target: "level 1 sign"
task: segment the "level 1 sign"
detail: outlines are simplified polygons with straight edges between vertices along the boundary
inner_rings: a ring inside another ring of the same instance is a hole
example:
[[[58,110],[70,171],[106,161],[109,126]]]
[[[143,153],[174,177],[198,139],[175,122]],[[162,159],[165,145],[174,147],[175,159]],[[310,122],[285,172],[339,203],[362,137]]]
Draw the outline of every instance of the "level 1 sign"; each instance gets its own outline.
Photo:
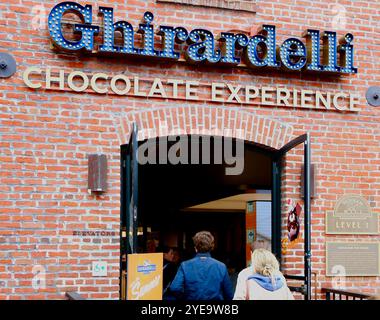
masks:
[[[372,210],[369,204],[365,198],[359,195],[346,195],[339,199],[335,207],[334,212],[326,212],[326,234],[379,234],[378,221],[378,215],[374,212]]]

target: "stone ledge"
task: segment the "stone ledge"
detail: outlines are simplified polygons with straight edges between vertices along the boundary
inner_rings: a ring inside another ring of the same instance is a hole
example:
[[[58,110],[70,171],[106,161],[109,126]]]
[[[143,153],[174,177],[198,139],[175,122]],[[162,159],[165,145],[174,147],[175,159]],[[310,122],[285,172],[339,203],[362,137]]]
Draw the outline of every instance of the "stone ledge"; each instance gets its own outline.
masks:
[[[227,9],[239,11],[256,12],[257,8],[256,0],[156,0],[158,2],[189,5],[196,6],[210,7],[217,8]]]

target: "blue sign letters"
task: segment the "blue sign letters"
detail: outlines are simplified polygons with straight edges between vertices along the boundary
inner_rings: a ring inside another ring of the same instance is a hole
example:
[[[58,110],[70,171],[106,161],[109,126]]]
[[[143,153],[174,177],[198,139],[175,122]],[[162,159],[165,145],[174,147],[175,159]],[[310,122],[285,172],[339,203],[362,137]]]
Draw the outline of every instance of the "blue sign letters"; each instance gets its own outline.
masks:
[[[189,31],[183,27],[159,26],[157,32],[154,32],[153,20],[155,16],[150,12],[145,12],[136,32],[130,22],[122,21],[114,22],[114,13],[113,8],[99,6],[99,14],[103,21],[103,36],[102,43],[97,46],[94,42],[95,35],[99,34],[99,27],[92,24],[92,5],[82,6],[74,2],[62,2],[54,7],[51,11],[48,20],[48,28],[54,45],[60,49],[75,52],[81,51],[95,53],[127,55],[137,57],[152,57],[177,60],[183,57],[191,63],[198,63],[221,64],[233,66],[243,63],[249,67],[254,68],[263,67],[277,69],[281,68],[292,71],[303,71],[326,72],[342,74],[356,74],[358,69],[354,67],[354,60],[353,35],[349,33],[338,41],[336,32],[326,31],[322,34],[323,46],[323,53],[321,58],[320,47],[320,31],[308,29],[304,35],[306,42],[293,38],[286,39],[279,47],[276,42],[276,27],[272,25],[263,25],[258,34],[250,37],[246,34],[241,33],[223,32],[216,37],[213,33],[208,30],[198,28]],[[67,13],[74,13],[82,20],[82,24],[74,24],[74,32],[79,40],[67,40],[62,30],[62,18]],[[115,31],[121,32],[122,36],[121,43],[115,44]],[[135,33],[141,34],[140,48],[136,44]],[[155,34],[161,37],[160,43],[156,43]],[[185,44],[176,48],[176,44]]]

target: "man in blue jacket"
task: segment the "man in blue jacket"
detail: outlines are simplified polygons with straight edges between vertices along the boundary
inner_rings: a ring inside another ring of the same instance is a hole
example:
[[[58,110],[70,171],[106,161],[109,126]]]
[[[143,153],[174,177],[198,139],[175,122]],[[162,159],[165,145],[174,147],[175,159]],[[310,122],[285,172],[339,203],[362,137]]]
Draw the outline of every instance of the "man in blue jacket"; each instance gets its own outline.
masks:
[[[193,259],[186,261],[181,264],[175,277],[170,287],[170,292],[179,299],[190,300],[232,300],[233,294],[231,284],[226,266],[221,262],[211,257],[210,253],[214,247],[214,238],[210,232],[206,231],[200,231],[193,238],[195,249],[197,254]]]

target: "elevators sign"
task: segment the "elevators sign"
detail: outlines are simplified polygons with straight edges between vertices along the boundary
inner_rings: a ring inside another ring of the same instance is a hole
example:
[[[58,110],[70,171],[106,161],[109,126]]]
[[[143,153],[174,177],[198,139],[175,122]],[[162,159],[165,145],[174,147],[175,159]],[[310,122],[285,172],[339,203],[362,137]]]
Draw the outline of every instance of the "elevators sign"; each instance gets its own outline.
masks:
[[[379,234],[378,219],[378,215],[372,211],[370,206],[366,199],[359,195],[346,195],[338,200],[333,213],[329,212],[326,213],[326,234]]]
[[[326,276],[344,277],[345,276],[380,276],[380,243],[356,242],[326,242]]]
[[[127,289],[127,300],[162,300],[162,292],[163,262],[163,253],[151,253],[149,254],[128,254]]]

